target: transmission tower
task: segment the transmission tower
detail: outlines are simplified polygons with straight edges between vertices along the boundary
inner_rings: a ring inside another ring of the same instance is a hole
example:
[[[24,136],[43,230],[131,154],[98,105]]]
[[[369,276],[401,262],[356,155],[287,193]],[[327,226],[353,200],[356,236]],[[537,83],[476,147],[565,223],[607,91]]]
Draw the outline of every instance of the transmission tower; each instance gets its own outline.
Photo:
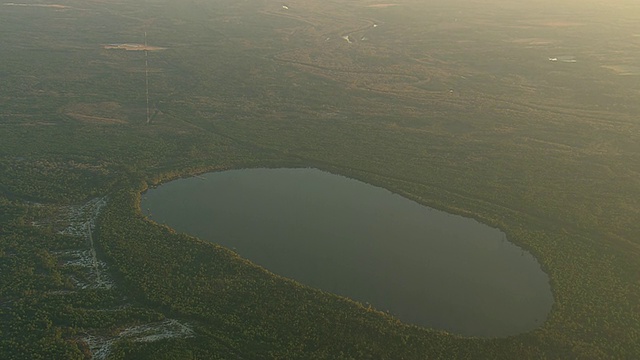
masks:
[[[148,60],[147,39],[147,34],[145,30],[144,37],[144,42],[145,64],[145,68],[146,100],[146,116],[147,114],[146,124],[150,124],[150,117],[149,96],[149,91],[148,70]]]

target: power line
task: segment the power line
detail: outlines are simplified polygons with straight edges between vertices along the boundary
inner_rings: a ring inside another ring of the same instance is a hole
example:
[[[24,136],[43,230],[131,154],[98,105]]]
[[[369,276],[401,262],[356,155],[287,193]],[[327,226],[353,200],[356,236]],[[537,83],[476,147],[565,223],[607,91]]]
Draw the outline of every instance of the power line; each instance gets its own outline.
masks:
[[[149,96],[149,91],[148,70],[148,60],[147,39],[147,34],[145,30],[144,37],[144,41],[145,63],[145,72],[146,94],[146,110],[147,118],[146,123],[149,124],[150,122],[150,117]]]

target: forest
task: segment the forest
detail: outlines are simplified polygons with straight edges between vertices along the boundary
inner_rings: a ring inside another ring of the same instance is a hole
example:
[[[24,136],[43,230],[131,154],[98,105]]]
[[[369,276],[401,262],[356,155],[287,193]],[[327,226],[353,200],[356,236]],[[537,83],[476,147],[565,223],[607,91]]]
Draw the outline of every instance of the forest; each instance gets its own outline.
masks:
[[[301,0],[284,7],[281,2],[219,0],[119,2],[61,0],[55,3],[0,4],[0,359],[480,359],[640,359],[640,86],[638,4],[627,0],[609,6],[597,1],[523,4],[503,0],[401,1],[390,7],[368,1]],[[534,254],[549,277],[555,302],[546,322],[536,330],[506,338],[468,338],[402,323],[384,311],[280,277],[224,248],[146,219],[139,205],[142,192],[171,180],[215,171],[258,167],[313,167],[380,186],[422,204],[475,219],[504,231],[512,242]],[[163,50],[122,50],[109,44],[145,44]],[[146,84],[148,80],[151,121],[146,124]]]

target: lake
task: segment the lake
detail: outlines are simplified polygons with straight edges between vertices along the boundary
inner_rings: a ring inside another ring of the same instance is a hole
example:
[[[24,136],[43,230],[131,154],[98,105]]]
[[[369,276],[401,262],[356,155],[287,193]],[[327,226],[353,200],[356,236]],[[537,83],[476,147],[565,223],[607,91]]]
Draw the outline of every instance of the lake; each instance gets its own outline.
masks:
[[[472,219],[429,208],[384,189],[355,180],[314,169],[245,169],[211,173],[196,177],[169,182],[144,193],[141,208],[152,220],[232,249],[242,256],[277,274],[294,279],[303,284],[347,297],[389,313],[406,323],[447,331],[465,336],[500,337],[522,333],[541,326],[550,311],[553,301],[548,277],[532,255],[508,241],[504,233]]]

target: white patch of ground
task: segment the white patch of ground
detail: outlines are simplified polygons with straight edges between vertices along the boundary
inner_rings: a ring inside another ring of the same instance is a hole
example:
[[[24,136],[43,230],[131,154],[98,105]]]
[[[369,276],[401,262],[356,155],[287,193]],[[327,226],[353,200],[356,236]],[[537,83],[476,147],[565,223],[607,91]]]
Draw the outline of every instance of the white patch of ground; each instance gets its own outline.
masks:
[[[63,225],[63,229],[58,233],[70,236],[79,237],[85,240],[86,247],[84,248],[53,252],[57,257],[61,267],[74,267],[82,269],[82,280],[71,275],[71,280],[75,285],[77,289],[111,289],[115,284],[109,276],[107,264],[97,258],[93,238],[93,234],[98,216],[106,203],[106,198],[95,198],[82,205],[64,207],[60,209],[60,215],[55,219],[43,223]],[[117,335],[109,336],[87,334],[81,338],[87,345],[91,353],[91,359],[102,360],[108,358],[112,348],[115,343],[122,340],[137,342],[152,342],[174,338],[186,338],[196,336],[191,326],[174,319],[167,319],[163,321],[133,326],[121,330]],[[49,293],[63,296],[78,290],[58,290]],[[117,311],[132,305],[126,304],[120,307],[108,309],[100,309],[97,311]],[[34,222],[33,226],[40,226]],[[0,307],[5,306],[1,302]]]
[[[69,250],[55,253],[63,262],[62,267],[73,266],[85,268],[88,282],[86,282],[71,278],[77,286],[82,289],[109,289],[113,287],[114,283],[107,273],[108,266],[105,262],[98,259],[96,253],[93,238],[93,232],[95,228],[97,219],[102,209],[106,204],[106,198],[97,198],[91,200],[83,205],[66,207],[63,212],[64,221],[68,226],[58,233],[83,238],[87,245],[87,249]]]
[[[80,280],[71,275],[71,280],[78,289],[111,289],[114,285],[113,280],[109,277],[107,264],[97,258],[93,238],[93,234],[98,216],[106,203],[106,198],[95,198],[82,205],[65,207],[61,209],[59,217],[48,223],[54,223],[65,226],[58,233],[83,238],[86,244],[85,248],[54,252],[62,267],[76,267],[84,270]],[[87,334],[81,338],[87,345],[91,353],[91,358],[99,360],[107,359],[114,344],[121,340],[127,340],[135,342],[151,342],[174,338],[186,338],[196,336],[191,326],[174,319],[167,319],[163,321],[133,326],[123,329],[115,336],[107,336]],[[52,291],[49,293],[63,296],[72,292],[68,290]],[[101,311],[116,311],[132,305],[126,304],[119,308],[98,310]],[[33,226],[39,226],[35,222]]]
[[[57,290],[53,291],[50,291],[46,293],[49,295],[60,295],[62,296],[71,294],[75,292],[76,291],[66,290]]]
[[[549,57],[548,60],[554,62],[572,63],[576,63],[577,61],[575,57],[574,56],[564,55],[566,56]]]
[[[121,340],[127,340],[135,342],[152,342],[165,339],[178,338],[186,338],[195,336],[194,332],[190,326],[182,323],[174,319],[168,319],[161,322],[152,323],[130,327],[123,330],[117,335],[112,337],[105,337],[89,335],[82,338],[89,347],[93,359],[101,360],[107,358],[114,343]]]
[[[394,6],[398,6],[400,4],[394,3],[383,3],[379,4],[375,4],[367,5],[367,7],[372,8],[385,8]]]
[[[88,345],[91,355],[92,359],[100,360],[107,359],[114,341],[114,339],[101,337],[97,336],[88,335],[81,339]]]
[[[153,51],[166,50],[166,48],[146,45],[142,44],[130,43],[125,43],[121,44],[113,44],[103,45],[104,49],[126,50],[131,51]]]
[[[67,9],[71,7],[67,6],[58,4],[35,4],[15,3],[6,3],[3,5],[8,6],[31,7],[41,7],[59,9]]]
[[[122,331],[118,336],[128,338],[136,342],[151,342],[171,338],[182,338],[193,337],[194,333],[191,327],[174,319],[168,319],[159,323],[152,323],[128,328]]]

